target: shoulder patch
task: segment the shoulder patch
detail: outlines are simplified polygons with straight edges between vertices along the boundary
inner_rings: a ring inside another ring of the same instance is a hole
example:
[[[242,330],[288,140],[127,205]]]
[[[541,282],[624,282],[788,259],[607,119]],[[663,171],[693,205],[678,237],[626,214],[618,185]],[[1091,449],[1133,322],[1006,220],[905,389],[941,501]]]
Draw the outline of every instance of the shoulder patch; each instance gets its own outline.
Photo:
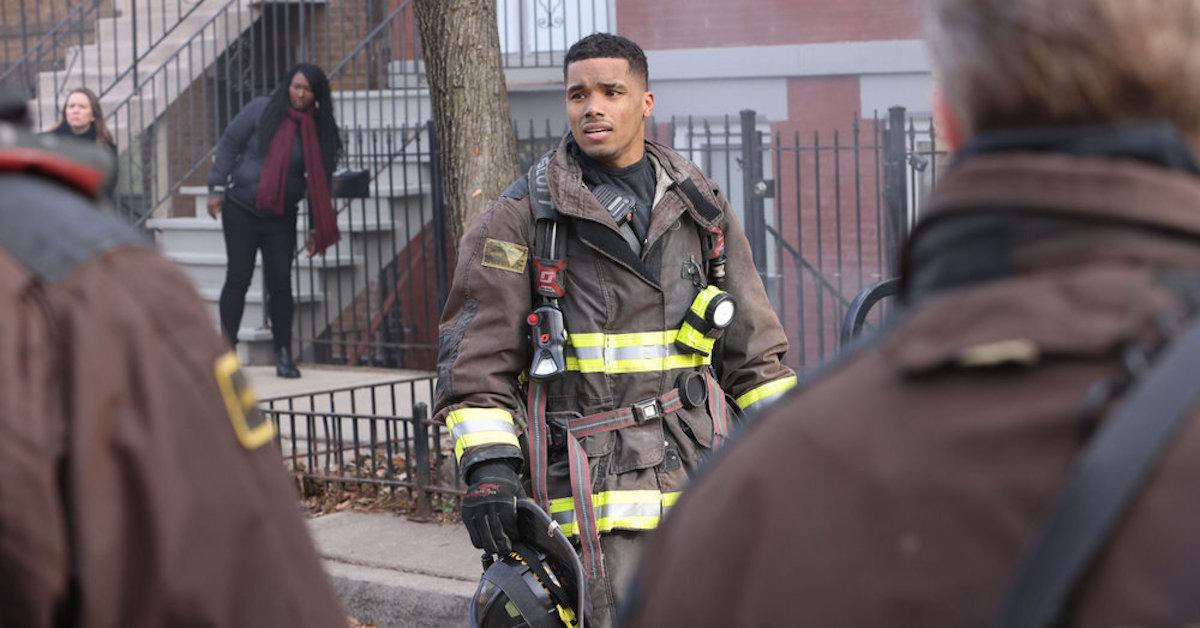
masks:
[[[227,352],[217,359],[214,368],[217,383],[230,420],[239,442],[248,450],[254,450],[271,441],[275,436],[275,425],[265,416],[257,406],[257,399],[240,368],[239,362],[234,352]]]
[[[481,265],[487,267],[520,274],[525,272],[528,256],[528,247],[513,243],[489,238],[485,241]]]
[[[525,198],[529,194],[528,177],[523,174],[502,192],[500,196],[518,200]]]

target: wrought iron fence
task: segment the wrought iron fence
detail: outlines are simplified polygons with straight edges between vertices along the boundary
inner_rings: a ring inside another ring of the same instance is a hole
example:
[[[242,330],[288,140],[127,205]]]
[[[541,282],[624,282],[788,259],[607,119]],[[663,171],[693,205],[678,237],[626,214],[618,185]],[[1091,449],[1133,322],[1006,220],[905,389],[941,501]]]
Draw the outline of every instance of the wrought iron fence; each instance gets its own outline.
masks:
[[[203,188],[216,143],[229,120],[253,98],[269,94],[284,79],[287,69],[302,61],[321,65],[329,76],[334,93],[335,117],[344,128],[396,127],[408,120],[423,120],[428,115],[427,96],[423,96],[418,59],[420,47],[412,21],[410,0],[394,4],[383,0],[354,3],[329,3],[307,0],[285,3],[254,3],[231,0],[200,23],[178,44],[177,51],[139,79],[137,88],[113,105],[106,116],[116,129],[121,156],[117,203],[132,221],[140,223],[152,215],[190,215]],[[344,160],[356,157],[347,151]]]
[[[439,423],[432,422],[429,415],[434,383],[432,378],[420,377],[265,399],[258,406],[277,428],[277,442],[288,469],[303,477],[314,481],[405,490],[412,499],[418,514],[428,514],[437,497],[453,499],[463,493],[449,432]]]
[[[27,33],[31,27],[45,31],[32,43],[28,36],[22,37],[21,56],[15,60],[6,59],[5,68],[0,80],[9,80],[23,87],[34,103],[32,110],[37,128],[48,129],[59,122],[59,114],[69,92],[77,87],[86,87],[105,100],[110,101],[140,84],[140,73],[153,57],[162,58],[176,43],[167,39],[218,4],[215,0],[87,0],[62,4],[61,16],[53,4],[49,17],[53,21],[48,28],[40,28],[45,22],[40,11],[30,9],[34,3],[23,3],[14,21]]]
[[[217,139],[228,120],[251,99],[273,90],[287,68],[302,60],[317,63],[330,72],[339,101],[339,122],[358,128],[360,118],[384,118],[383,109],[402,109],[387,125],[422,124],[427,114],[420,46],[410,0],[251,2],[244,0],[59,0],[36,5],[20,3],[16,12],[5,2],[3,21],[8,28],[1,78],[22,84],[34,103],[32,110],[36,128],[47,130],[58,124],[67,93],[80,86],[98,93],[119,153],[116,207],[133,222],[141,222],[151,215],[186,215],[193,204],[186,191],[202,183]],[[497,6],[497,26],[506,67],[557,67],[567,46],[580,36],[615,26],[613,0],[501,0]]]
[[[850,114],[839,128],[816,130],[796,128],[792,123],[763,121],[750,111],[720,119],[676,118],[649,124],[649,137],[670,146],[698,165],[729,199],[736,217],[744,226],[756,266],[790,341],[787,363],[800,371],[820,363],[838,351],[845,313],[859,291],[896,274],[895,262],[899,247],[946,158],[938,149],[936,133],[928,119],[910,119],[901,108],[885,117]],[[359,257],[363,247],[375,247],[369,266],[377,282],[353,279],[319,295],[325,314],[300,334],[311,358],[324,362],[432,369],[436,358],[437,317],[449,283],[439,201],[433,196],[410,196],[392,201],[391,209],[403,208],[407,222],[380,238],[354,237],[338,246]],[[566,130],[560,123],[524,121],[515,125],[523,168],[559,142]],[[436,164],[432,133],[423,134],[405,157],[424,167]],[[351,209],[352,222],[368,226],[378,219],[379,203]],[[418,188],[439,190],[435,169],[416,169]],[[877,324],[881,314],[875,311],[867,323]]]
[[[893,108],[886,116],[851,113],[842,124],[830,129],[803,129],[790,122],[761,120],[752,110],[718,119],[674,118],[648,124],[648,137],[668,145],[698,165],[730,201],[735,214],[744,227],[757,268],[790,341],[788,364],[801,371],[820,363],[838,351],[843,317],[858,292],[894,275],[899,248],[918,215],[925,196],[946,161],[929,118],[910,118],[903,108]],[[559,123],[529,120],[516,124],[519,154],[524,168],[548,149],[553,148],[567,130]],[[877,310],[867,322],[877,324],[881,315]]]
[[[370,171],[374,179],[372,198],[339,201],[339,226],[344,236],[320,258],[309,258],[299,253],[294,268],[294,284],[299,302],[296,336],[305,358],[324,363],[432,369],[436,359],[438,312],[448,281],[442,212],[437,211],[439,187],[431,122],[415,127],[343,129],[344,140],[351,156],[349,166]]]

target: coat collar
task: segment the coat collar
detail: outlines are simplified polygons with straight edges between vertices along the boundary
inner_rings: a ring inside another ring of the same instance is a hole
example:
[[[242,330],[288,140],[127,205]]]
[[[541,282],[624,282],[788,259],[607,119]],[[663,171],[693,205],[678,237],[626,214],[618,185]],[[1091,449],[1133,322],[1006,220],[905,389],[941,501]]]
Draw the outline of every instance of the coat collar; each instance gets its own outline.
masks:
[[[1173,258],[1176,248],[1121,244],[1152,237],[1167,243],[1183,243],[1200,253],[1200,177],[1185,171],[1127,158],[1087,157],[1035,152],[1005,152],[960,159],[941,178],[920,221],[905,246],[901,264],[902,294],[907,301],[938,290],[1053,266],[1098,261],[1118,255],[1152,264]],[[1110,246],[1088,246],[1098,236]]]
[[[704,195],[714,206],[721,207],[708,181],[693,164],[671,149],[654,141],[645,140],[646,151],[656,163],[656,176],[666,175],[670,181],[662,200],[656,203],[652,216],[652,223],[649,236],[651,243],[686,210],[698,224],[708,228],[718,226],[722,217],[703,216],[677,188],[680,181],[690,177]],[[560,142],[549,168],[549,181],[552,195],[560,213],[564,215],[595,222],[609,227],[614,233],[618,233],[618,227],[611,217],[595,200],[583,184],[581,167],[574,155],[578,149],[568,132]],[[662,212],[673,215],[659,217]]]
[[[1063,152],[1023,149],[972,152],[960,157],[939,181],[925,213],[906,246],[902,263],[902,313],[882,347],[887,360],[903,371],[914,374],[949,365],[970,368],[1036,363],[1046,356],[1094,357],[1109,354],[1135,339],[1164,311],[1182,315],[1177,293],[1165,287],[1164,276],[1193,275],[1200,266],[1200,180],[1183,162],[1173,165],[1129,155],[1067,154]]]

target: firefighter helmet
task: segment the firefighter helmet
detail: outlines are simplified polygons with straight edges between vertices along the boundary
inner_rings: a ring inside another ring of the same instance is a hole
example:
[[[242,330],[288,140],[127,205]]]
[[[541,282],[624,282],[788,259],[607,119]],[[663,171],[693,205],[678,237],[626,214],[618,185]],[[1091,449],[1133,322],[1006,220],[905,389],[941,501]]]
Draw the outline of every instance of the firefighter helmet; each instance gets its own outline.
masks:
[[[586,614],[587,600],[582,568],[575,550],[554,521],[531,500],[518,500],[518,526],[520,534],[510,553],[493,561],[486,568],[473,599],[470,611],[470,625],[483,628],[528,626],[532,628],[570,626],[582,626],[582,616]]]

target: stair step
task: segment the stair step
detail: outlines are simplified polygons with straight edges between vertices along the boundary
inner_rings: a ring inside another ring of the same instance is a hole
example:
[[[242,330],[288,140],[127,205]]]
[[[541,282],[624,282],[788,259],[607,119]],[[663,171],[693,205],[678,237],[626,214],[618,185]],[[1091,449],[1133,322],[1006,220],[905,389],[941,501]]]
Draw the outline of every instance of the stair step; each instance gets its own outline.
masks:
[[[343,253],[338,255],[331,251],[327,256],[317,256],[310,259],[304,257],[294,263],[289,274],[294,284],[312,290],[321,290],[331,284],[336,286],[336,277],[325,277],[328,271],[342,271],[353,272],[361,263],[360,258]],[[222,253],[164,251],[165,255],[179,266],[198,288],[220,289],[224,284],[227,265],[226,256]],[[249,290],[253,292],[262,292],[263,276],[261,258],[256,258],[255,267]]]

